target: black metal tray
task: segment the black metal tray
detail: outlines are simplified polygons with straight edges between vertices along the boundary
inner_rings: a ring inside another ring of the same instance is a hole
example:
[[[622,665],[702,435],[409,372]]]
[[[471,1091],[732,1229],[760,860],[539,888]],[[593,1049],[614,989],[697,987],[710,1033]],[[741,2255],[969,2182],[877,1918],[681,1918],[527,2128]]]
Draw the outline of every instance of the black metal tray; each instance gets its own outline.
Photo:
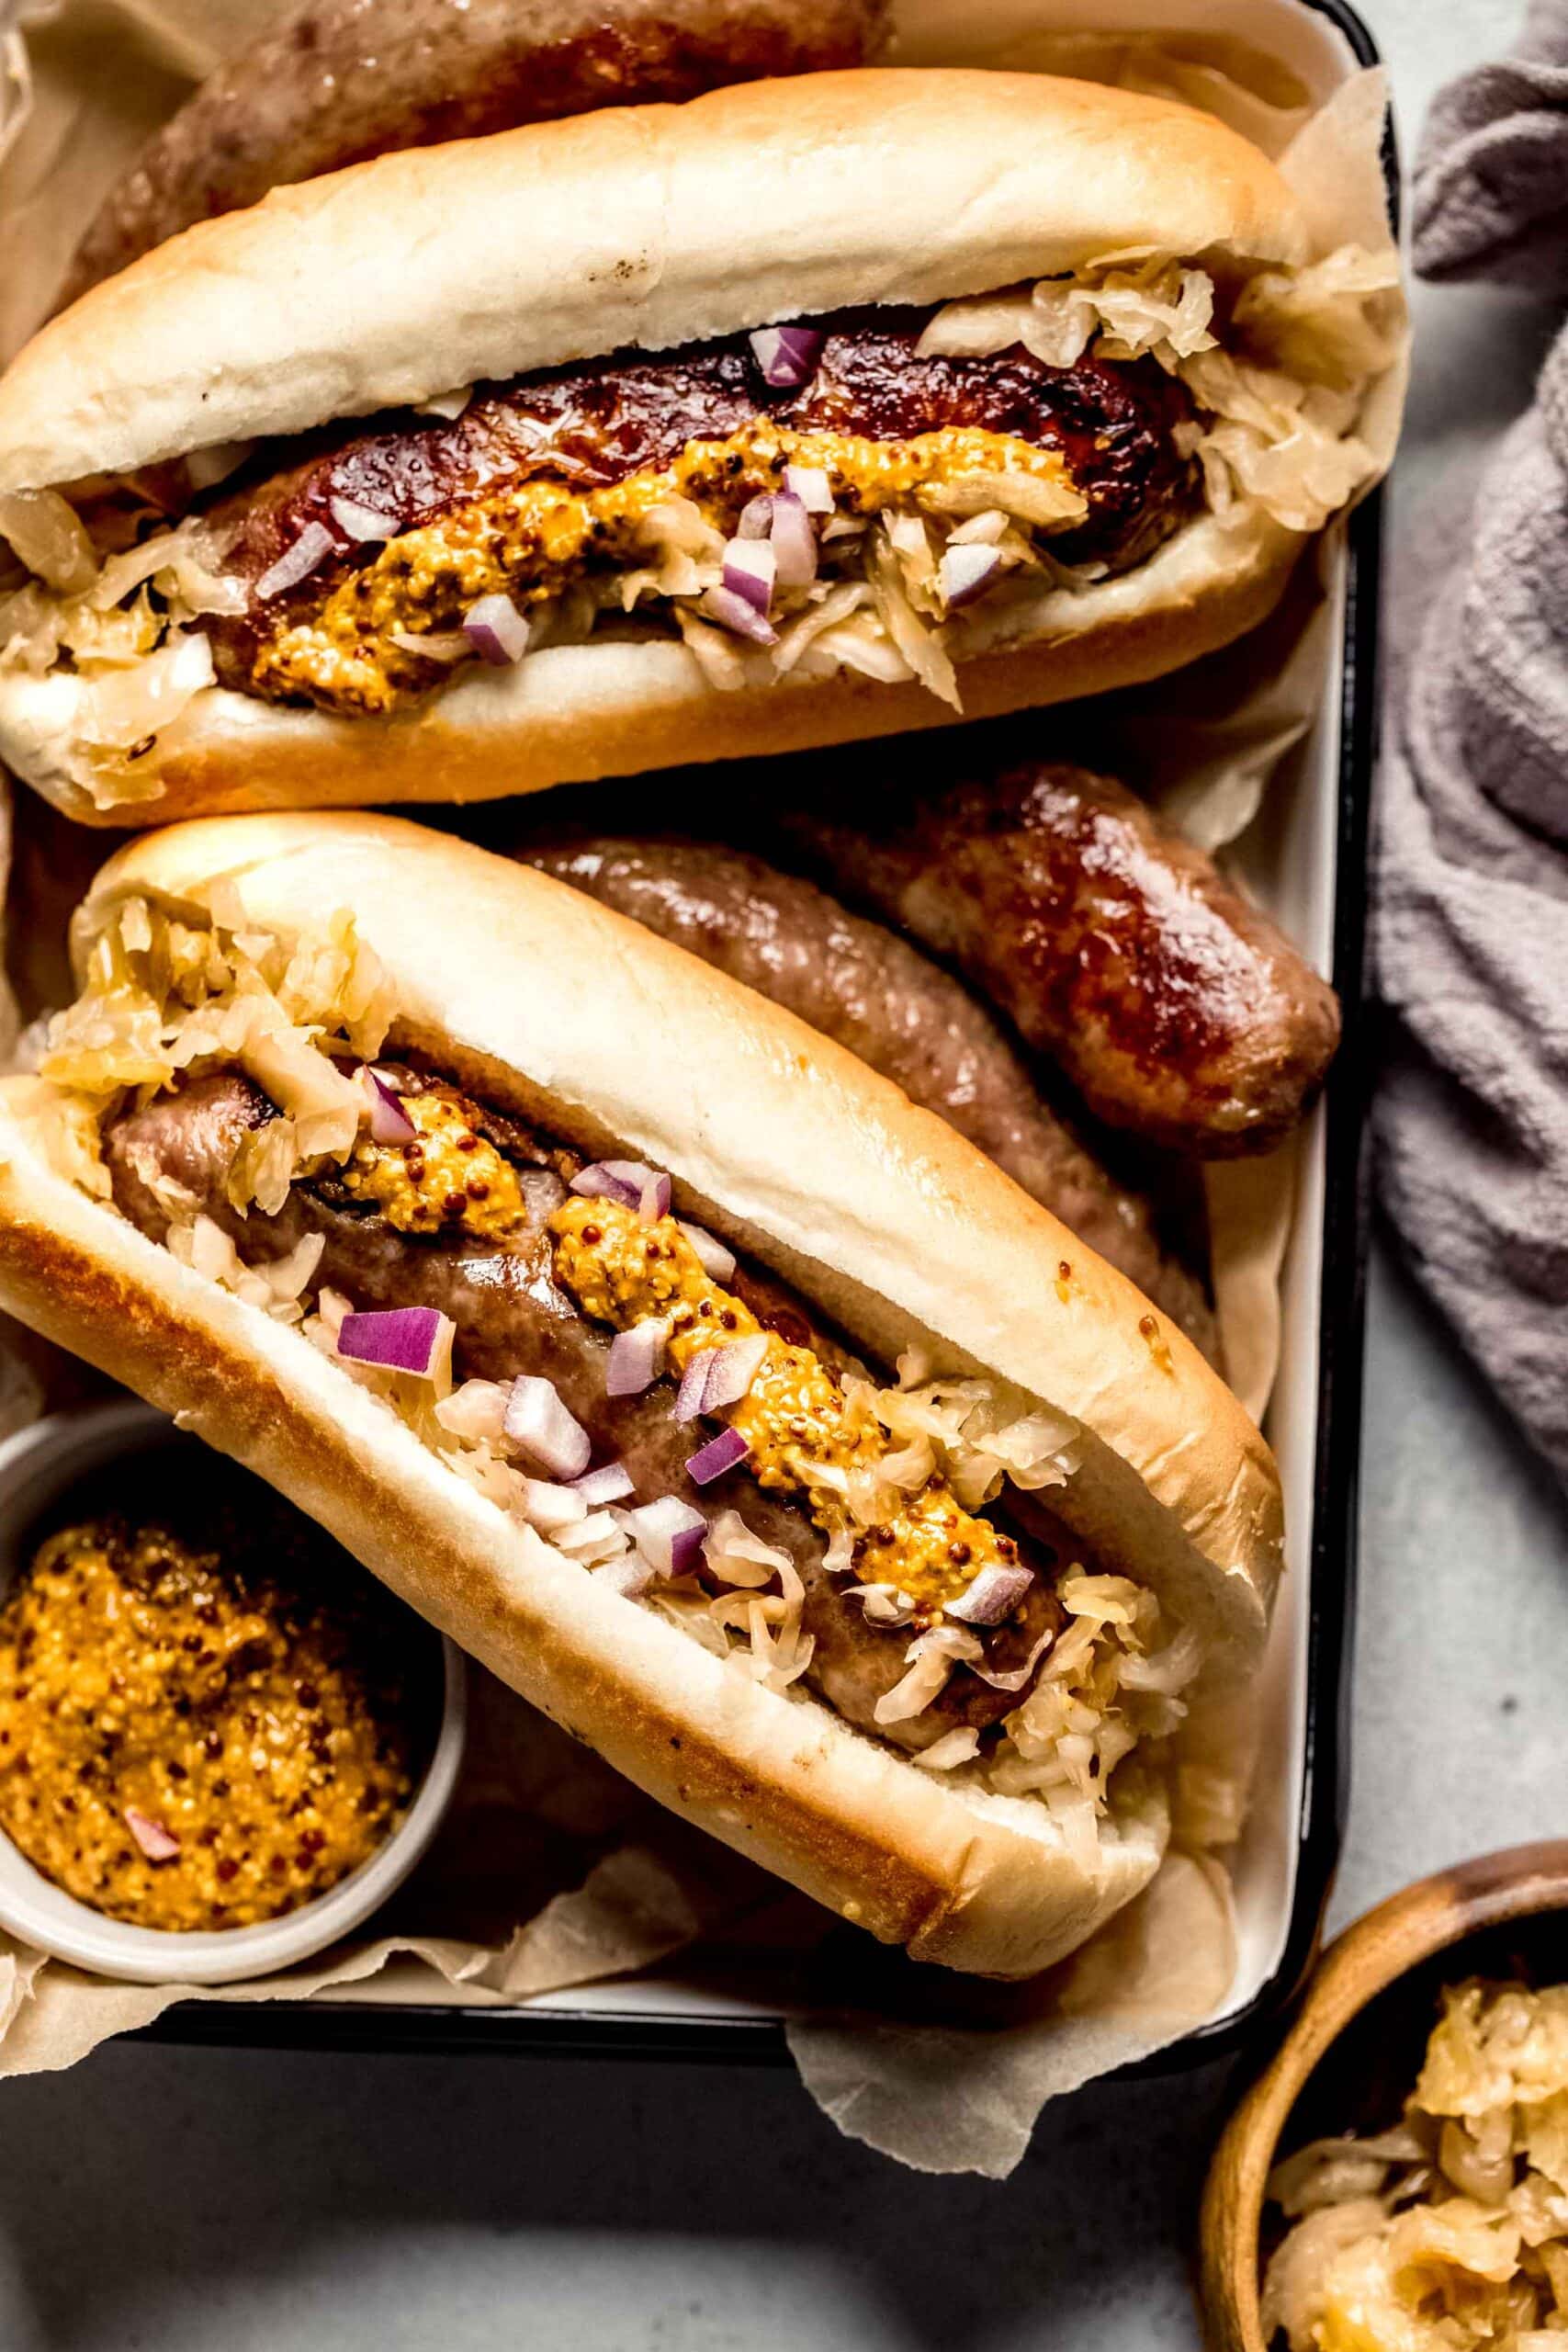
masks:
[[[1341,695],[1332,978],[1345,1011],[1345,1035],[1326,1088],[1324,1237],[1306,1671],[1305,1749],[1294,1889],[1284,1949],[1277,1968],[1247,2005],[1128,2070],[1131,2077],[1184,2070],[1233,2052],[1288,2005],[1314,1959],[1341,1842],[1348,1796],[1349,1662],[1354,1623],[1368,1203],[1364,1147],[1371,1060],[1364,967],[1369,816],[1378,725],[1377,686],[1382,498],[1376,491],[1348,518]],[[171,2043],[437,2052],[483,2052],[784,2064],[789,2058],[783,2018],[716,2010],[697,2016],[662,2016],[637,2007],[630,1984],[626,2008],[574,2006],[569,1994],[534,2007],[499,2007],[326,1999],[180,2003],[130,2039]],[[1375,41],[1348,0],[1298,0],[1337,28],[1361,65],[1382,62]],[[1391,121],[1383,143],[1390,212],[1398,223],[1398,157]]]

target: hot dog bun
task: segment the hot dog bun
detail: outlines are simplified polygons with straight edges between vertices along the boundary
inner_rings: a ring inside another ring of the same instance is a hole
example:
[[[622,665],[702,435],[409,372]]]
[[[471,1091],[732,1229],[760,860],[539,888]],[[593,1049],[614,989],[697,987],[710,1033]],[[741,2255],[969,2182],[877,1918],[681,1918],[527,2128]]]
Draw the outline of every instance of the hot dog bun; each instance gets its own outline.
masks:
[[[1303,261],[1308,231],[1291,190],[1261,152],[1210,117],[1137,93],[1026,74],[874,68],[732,86],[679,106],[615,109],[380,159],[275,192],[254,209],[195,226],[91,292],[32,339],[0,385],[0,490],[28,490],[133,469],[214,444],[286,434],[632,345],[655,350],[865,301],[924,305],[1039,277],[1134,247],[1206,257],[1222,269]]]
[[[802,751],[990,717],[1149,680],[1229,642],[1267,617],[1281,593],[1303,543],[1257,513],[1242,526],[1202,518],[1178,534],[1144,566],[1084,594],[1055,588],[1036,599],[1024,639],[991,643],[983,605],[965,625],[976,652],[957,664],[964,707],[960,714],[913,680],[886,684],[845,671],[823,679],[791,676],[730,692],[714,692],[685,645],[665,639],[546,647],[511,672],[471,666],[411,713],[390,719],[351,718],[278,706],[218,687],[201,694],[137,767],[155,797],[101,803],[81,778],[87,689],[76,673],[0,673],[0,759],[79,822],[123,829],[200,815],[397,802],[461,804],[672,766]]]
[[[477,1090],[592,1149],[612,1142],[671,1170],[685,1208],[785,1276],[885,1362],[916,1341],[944,1367],[998,1374],[1083,1423],[1082,1465],[1051,1500],[1106,1559],[1122,1563],[1204,1634],[1217,1683],[1257,1664],[1281,1552],[1280,1497],[1271,1454],[1238,1404],[1175,1327],[945,1125],[781,1009],[551,877],[391,818],[285,815],[200,822],[141,839],[111,860],[78,914],[79,957],[130,895],[188,910],[237,890],[247,923],[290,940],[347,909],[393,978],[402,1009],[393,1035]],[[853,1731],[817,1700],[772,1693],[657,1616],[612,1593],[477,1495],[310,1343],[197,1275],[52,1170],[27,1119],[40,1081],[17,1080],[0,1105],[0,1306],[97,1363],[279,1486],[413,1604],[650,1792],[885,1939],[957,1968],[1022,1976],[1061,1956],[1148,1880],[1167,1841],[1167,1797],[1147,1774],[1110,1817],[1092,1868],[1071,1856],[1043,1805],[952,1786]]]
[[[254,209],[196,226],[91,292],[37,335],[0,384],[0,491],[26,492],[130,471],[206,447],[286,434],[630,346],[659,349],[852,304],[931,304],[1068,270],[1107,254],[1153,252],[1199,263],[1222,283],[1311,257],[1309,228],[1291,188],[1261,152],[1210,117],[1137,93],[1032,74],[949,69],[865,69],[726,88],[682,106],[621,108],[381,159],[274,193]],[[960,715],[917,683],[886,684],[846,670],[720,693],[669,632],[541,649],[513,676],[458,672],[409,715],[344,720],[209,687],[137,762],[133,788],[94,791],[81,678],[12,667],[0,680],[0,757],[78,818],[123,826],[250,807],[485,797],[698,760],[808,747],[952,722]],[[1220,524],[1200,512],[1147,561],[1083,589],[1042,584],[992,614],[983,598],[948,630],[965,717],[988,715],[1151,678],[1231,639],[1268,615],[1303,541],[1241,497]]]

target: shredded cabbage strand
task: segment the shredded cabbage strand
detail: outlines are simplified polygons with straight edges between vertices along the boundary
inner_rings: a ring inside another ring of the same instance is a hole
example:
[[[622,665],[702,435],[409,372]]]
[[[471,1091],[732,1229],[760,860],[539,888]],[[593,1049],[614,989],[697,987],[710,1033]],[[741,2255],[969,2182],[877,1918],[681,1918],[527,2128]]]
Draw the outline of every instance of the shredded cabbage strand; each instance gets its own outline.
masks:
[[[1377,2136],[1314,2141],[1275,2166],[1269,2194],[1295,2223],[1269,2263],[1263,2299],[1264,2334],[1284,2330],[1292,2352],[1540,2352],[1562,2342],[1568,2313],[1568,1985],[1540,1991],[1472,1980],[1449,1988],[1401,2126]]]

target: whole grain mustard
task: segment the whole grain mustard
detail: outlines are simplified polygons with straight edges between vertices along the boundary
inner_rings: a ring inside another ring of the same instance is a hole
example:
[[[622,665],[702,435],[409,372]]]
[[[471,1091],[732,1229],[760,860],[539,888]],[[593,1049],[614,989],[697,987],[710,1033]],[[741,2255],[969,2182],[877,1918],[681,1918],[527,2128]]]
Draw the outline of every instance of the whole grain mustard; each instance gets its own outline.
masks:
[[[911,1495],[889,1488],[897,1497],[880,1523],[863,1530],[852,1517],[843,1482],[853,1471],[875,1477],[894,1445],[867,1407],[850,1395],[814,1351],[769,1331],[765,1353],[746,1396],[724,1416],[749,1442],[746,1468],[762,1486],[798,1493],[815,1521],[830,1537],[847,1528],[855,1536],[854,1570],[865,1581],[894,1583],[929,1614],[959,1597],[984,1567],[1016,1566],[1017,1547],[987,1521],[964,1510],[939,1477]],[[556,1277],[588,1316],[625,1329],[651,1317],[668,1320],[667,1363],[677,1374],[705,1348],[761,1332],[760,1321],[742,1300],[711,1278],[673,1217],[643,1223],[637,1212],[604,1198],[571,1198],[552,1217]]]
[[[0,1826],[34,1866],[71,1895],[109,1917],[156,1929],[191,1931],[241,1927],[278,1916],[323,1893],[376,1850],[411,1795],[423,1756],[404,1614],[379,1594],[312,1589],[255,1551],[235,1518],[219,1549],[197,1548],[166,1529],[103,1519],[51,1535],[0,1611]],[[264,1507],[249,1535],[276,1528]]]

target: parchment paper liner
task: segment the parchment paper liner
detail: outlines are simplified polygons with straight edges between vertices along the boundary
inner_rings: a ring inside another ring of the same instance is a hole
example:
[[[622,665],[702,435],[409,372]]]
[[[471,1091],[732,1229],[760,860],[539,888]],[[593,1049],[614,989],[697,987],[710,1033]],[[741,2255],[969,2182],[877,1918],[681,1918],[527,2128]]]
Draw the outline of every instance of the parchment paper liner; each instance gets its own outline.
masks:
[[[1026,1987],[995,1988],[917,1967],[878,1948],[665,1815],[476,1669],[475,1736],[457,1803],[435,1849],[379,1923],[385,1932],[298,1972],[196,1996],[234,2002],[373,1990],[486,2007],[623,1975],[693,1950],[744,1951],[752,1991],[786,2010],[790,2046],[807,2087],[842,2130],[921,2169],[1005,2176],[1020,2159],[1044,2101],[1175,2040],[1222,2005],[1235,1966],[1229,1882],[1217,1863],[1174,1851],[1147,1892],[1073,1960]],[[8,263],[0,281],[0,356],[9,356],[44,311],[80,229],[129,156],[198,77],[280,12],[273,0],[25,0],[0,50],[0,215]],[[1281,159],[1328,243],[1387,244],[1380,147],[1385,93],[1381,74],[1356,74],[1315,117],[1294,78],[1264,52],[1180,30],[1103,36],[1040,28],[1045,0],[902,0],[905,53],[912,59],[1026,65],[1161,90],[1211,108]],[[1040,718],[1050,750],[1128,774],[1210,847],[1235,842],[1314,716],[1330,639],[1320,549],[1273,622],[1240,647],[1137,692]],[[1280,1361],[1280,1274],[1294,1189],[1289,1152],[1210,1172],[1216,1294],[1233,1385],[1260,1414]],[[12,868],[6,958],[16,998],[0,1021],[0,1044],[65,989],[62,920],[109,846],[23,794],[0,842]],[[106,1984],[0,1939],[0,2075],[64,2067],[113,2034],[147,2022],[191,1989]],[[82,1385],[81,1370],[9,1331],[0,1351],[0,1427],[13,1426]],[[1407,354],[1371,395],[1362,430],[1385,465],[1397,433]],[[1237,1756],[1254,1744],[1258,1725],[1244,1713],[1231,1729]]]

